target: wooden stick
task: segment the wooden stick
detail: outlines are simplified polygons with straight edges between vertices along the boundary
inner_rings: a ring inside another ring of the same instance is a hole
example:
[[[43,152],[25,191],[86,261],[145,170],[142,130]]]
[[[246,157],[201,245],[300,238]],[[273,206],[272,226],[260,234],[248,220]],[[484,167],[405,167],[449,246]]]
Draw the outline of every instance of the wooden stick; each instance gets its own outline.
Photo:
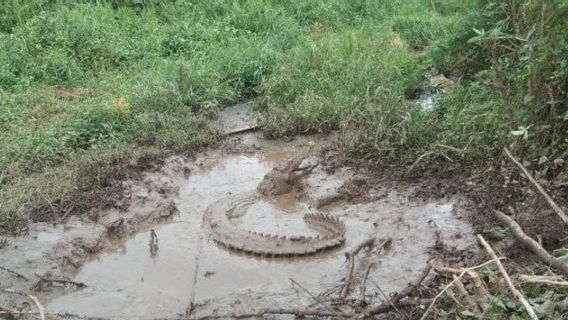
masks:
[[[526,275],[521,275],[520,274],[519,279],[520,280],[527,283],[531,283],[544,284],[560,286],[568,286],[568,281],[562,281],[557,277],[540,276]]]
[[[436,302],[444,293],[446,291],[454,284],[456,280],[454,279],[439,292],[434,298],[431,303],[425,311],[420,320],[425,320],[431,311],[434,306]],[[457,277],[458,280],[470,270],[473,270],[478,269],[484,267],[489,264],[496,262],[504,258],[494,258],[494,259],[487,261],[482,264],[473,267],[465,268],[463,270]]]
[[[471,297],[467,291],[461,280],[454,273],[453,278],[455,282],[455,286],[458,291],[462,296],[466,304],[470,310],[479,315],[481,314],[481,311],[478,306],[475,302]]]
[[[19,291],[17,291],[9,289],[0,289],[1,291],[6,293],[24,296],[29,298],[33,301],[37,308],[40,315],[41,320],[45,320],[45,315],[44,308],[43,306],[35,296]]]
[[[498,219],[509,227],[513,232],[516,238],[526,247],[531,251],[545,263],[568,275],[568,264],[556,258],[551,255],[544,249],[534,240],[524,233],[521,227],[517,224],[515,220],[510,217],[502,212],[497,210],[493,210],[494,214]]]
[[[483,283],[479,277],[479,276],[478,272],[471,270],[467,272],[468,277],[469,276],[473,283],[475,293],[478,299],[485,299],[487,295]]]
[[[254,131],[258,129],[258,126],[244,126],[246,127],[241,127],[233,129],[232,130],[225,133],[224,134],[225,136],[229,136],[234,135],[245,133],[250,131]]]
[[[504,151],[507,156],[522,170],[525,175],[529,180],[545,198],[549,204],[554,210],[557,214],[564,222],[564,223],[568,224],[568,217],[566,214],[544,189],[532,176],[528,171],[510,152],[507,148],[504,148]]]
[[[366,289],[366,285],[371,268],[375,266],[376,264],[377,263],[373,262],[368,265],[366,270],[364,276],[361,286],[361,295],[360,300],[364,301],[365,299]]]
[[[485,298],[486,294],[484,286],[482,282],[479,277],[479,274],[475,271],[471,270],[467,270],[463,268],[458,268],[444,267],[438,266],[433,269],[438,273],[459,274],[465,270],[470,279],[472,280],[475,291],[476,296],[481,299]]]
[[[356,246],[350,251],[345,253],[347,259],[349,264],[348,272],[346,278],[345,284],[340,294],[341,299],[345,299],[349,293],[350,288],[352,280],[355,263],[354,264],[355,257],[359,251],[365,247],[374,245],[375,238],[370,238]]]
[[[29,281],[29,279],[23,275],[8,268],[1,266],[0,265],[0,269],[12,274],[19,278],[20,278],[26,281]]]
[[[290,278],[290,281],[295,285],[296,285],[304,291],[318,303],[330,312],[334,313],[337,317],[344,318],[344,316],[333,309],[324,303],[309,291],[295,280]]]
[[[43,277],[36,273],[35,276],[40,279],[40,281],[55,283],[59,283],[65,285],[69,284],[77,287],[78,288],[86,288],[87,286],[86,284],[82,282],[78,282],[70,280],[60,279],[55,279]]]
[[[194,303],[195,297],[196,288],[198,271],[199,267],[199,254],[195,256],[195,267],[193,276],[193,280],[190,298],[189,301],[188,306],[186,309],[185,315],[188,316],[193,312],[195,305]]]
[[[42,305],[36,297],[32,295],[28,295],[30,299],[34,302],[39,311],[41,320],[45,320],[44,309],[43,305]]]
[[[245,313],[221,314],[215,313],[215,314],[196,317],[187,317],[191,320],[202,320],[225,319],[238,319],[245,318],[262,317],[266,315],[285,314],[294,315],[299,318],[308,316],[315,317],[336,317],[336,312],[332,313],[328,311],[320,310],[322,311],[297,308],[267,308],[262,310],[243,312]],[[431,302],[427,299],[425,300],[416,300],[401,302],[400,301],[399,306],[412,306],[426,302]],[[362,314],[356,314],[348,312],[340,313],[342,317],[348,318],[353,317],[360,319]],[[393,309],[391,308],[376,309],[371,315],[389,312]]]
[[[432,268],[429,264],[414,282],[410,283],[406,288],[399,292],[392,295],[391,299],[377,306],[370,308],[366,310],[362,313],[353,318],[355,319],[368,319],[373,315],[388,312],[394,309],[401,304],[401,300],[409,295],[417,289],[426,278],[430,272]]]
[[[522,303],[526,310],[532,320],[538,320],[538,316],[536,314],[534,310],[530,305],[522,293],[515,287],[510,278],[504,267],[500,261],[496,260],[497,267],[502,275],[506,281],[512,294]],[[494,251],[490,245],[486,242],[482,235],[478,234],[478,239],[485,249],[492,259],[493,257],[494,261],[497,257]]]

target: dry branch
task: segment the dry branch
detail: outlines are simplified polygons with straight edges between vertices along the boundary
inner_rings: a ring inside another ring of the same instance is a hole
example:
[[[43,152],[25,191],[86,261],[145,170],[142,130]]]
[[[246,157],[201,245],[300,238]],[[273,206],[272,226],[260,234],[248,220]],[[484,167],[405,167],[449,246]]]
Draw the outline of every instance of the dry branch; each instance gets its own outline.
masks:
[[[239,313],[227,314],[221,314],[207,315],[199,317],[191,317],[188,319],[195,320],[220,319],[238,319],[245,318],[262,317],[267,315],[286,314],[290,315],[294,315],[298,317],[314,316],[325,317],[336,317],[336,312],[322,311],[305,309],[295,308],[268,308],[262,310]],[[354,315],[347,313],[341,313],[342,317],[349,317]]]
[[[317,297],[314,295],[299,283],[296,281],[292,279],[289,280],[293,283],[293,284],[297,286],[307,293],[313,299],[319,304],[324,307],[324,308],[330,312],[334,313],[337,317],[339,317],[343,318],[343,315],[332,309]]]
[[[478,298],[483,299],[486,297],[485,289],[483,284],[479,277],[479,275],[476,271],[472,270],[467,270],[463,268],[455,268],[447,267],[437,266],[433,268],[437,273],[459,274],[465,270],[467,275],[468,275],[472,282],[474,287],[475,294]]]
[[[519,278],[522,282],[531,283],[544,284],[560,286],[568,286],[568,281],[564,281],[559,277],[542,276],[528,275],[520,275]]]
[[[525,175],[529,180],[545,198],[550,205],[561,219],[568,225],[568,217],[564,211],[560,207],[534,178],[528,171],[510,152],[507,148],[504,148],[504,151],[507,156],[522,170]]]
[[[420,320],[425,320],[431,311],[435,304],[438,299],[456,282],[456,279],[459,279],[464,276],[467,272],[478,269],[482,268],[491,263],[496,262],[504,258],[498,258],[496,257],[493,259],[485,262],[479,265],[472,267],[467,268],[463,268],[459,275],[447,285],[435,296],[431,303],[425,311]]]
[[[366,285],[368,278],[370,272],[372,268],[373,267],[377,264],[373,262],[367,266],[363,279],[361,286],[361,293],[360,300],[364,301],[365,299],[366,289]]]
[[[257,130],[258,128],[258,126],[247,126],[243,127],[237,128],[231,130],[231,131],[224,133],[225,136],[228,136],[240,134],[248,132]]]
[[[345,299],[349,293],[350,288],[353,276],[353,273],[355,265],[355,257],[361,249],[373,245],[375,241],[375,238],[370,238],[356,246],[350,251],[345,253],[347,259],[349,264],[349,267],[344,286],[340,294],[341,299]]]
[[[507,225],[513,232],[515,236],[520,242],[537,256],[545,263],[561,271],[566,275],[568,275],[568,264],[556,258],[551,255],[544,249],[534,240],[524,233],[522,229],[517,223],[516,221],[502,212],[494,209],[494,213],[499,220]]]
[[[85,283],[81,282],[71,281],[73,280],[60,279],[46,278],[46,277],[35,274],[36,277],[40,279],[40,283],[39,281],[36,285],[37,286],[42,282],[53,283],[57,283],[65,285],[69,284],[74,286],[78,288],[86,288],[87,286]]]
[[[409,284],[406,288],[399,292],[392,295],[391,299],[377,306],[368,309],[354,317],[356,319],[366,319],[373,315],[378,314],[389,312],[398,306],[401,306],[401,300],[411,294],[415,291],[417,287],[421,285],[431,271],[432,268],[429,264],[421,273],[419,277],[413,282]],[[411,302],[412,304],[416,304],[418,302]]]
[[[194,302],[195,298],[195,290],[197,283],[197,277],[199,266],[199,255],[195,255],[195,266],[194,270],[192,287],[189,302],[185,312],[186,316],[189,316],[193,311],[195,306]]]
[[[522,293],[515,287],[501,262],[498,260],[496,255],[494,251],[490,245],[486,242],[482,235],[478,235],[479,240],[485,249],[492,259],[496,260],[497,267],[507,283],[512,294],[522,303],[526,310],[532,320],[539,320],[534,310],[530,305]]]
[[[464,301],[469,309],[473,312],[477,314],[481,314],[481,311],[478,306],[468,293],[464,285],[460,279],[454,273],[453,278],[455,282],[455,286],[458,291],[462,296]]]
[[[27,297],[33,301],[37,308],[40,316],[41,320],[45,320],[45,315],[44,308],[43,306],[35,296],[18,291],[7,289],[1,289],[1,291],[6,293],[24,296]]]
[[[1,266],[0,265],[0,269],[12,274],[26,281],[29,281],[29,279],[23,275],[17,272],[5,267]]]
[[[467,272],[468,276],[469,276],[473,283],[475,293],[478,299],[485,299],[486,297],[486,293],[485,288],[480,278],[479,277],[479,273],[475,271],[472,270]]]

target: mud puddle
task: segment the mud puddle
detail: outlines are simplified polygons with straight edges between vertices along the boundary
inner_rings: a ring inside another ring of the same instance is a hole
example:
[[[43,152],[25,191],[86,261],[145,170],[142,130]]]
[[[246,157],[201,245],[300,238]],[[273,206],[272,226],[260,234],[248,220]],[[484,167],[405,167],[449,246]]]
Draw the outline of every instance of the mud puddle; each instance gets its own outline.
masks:
[[[254,191],[265,174],[282,161],[288,160],[303,148],[264,148],[253,154],[236,154],[226,155],[216,152],[202,155],[191,164],[191,175],[186,179],[171,177],[180,187],[175,203],[180,212],[171,222],[155,226],[95,256],[80,269],[73,280],[85,283],[89,287],[53,299],[47,305],[48,311],[111,318],[132,318],[175,317],[184,314],[191,300],[197,307],[193,315],[214,313],[222,314],[237,310],[250,310],[265,305],[302,305],[313,302],[292,285],[291,279],[314,292],[323,292],[337,288],[346,272],[344,252],[369,237],[392,239],[392,249],[375,257],[377,264],[368,277],[372,286],[379,286],[386,294],[401,289],[422,270],[428,259],[427,249],[434,244],[436,230],[458,247],[465,248],[470,241],[467,235],[471,233],[466,222],[461,221],[453,202],[416,203],[409,201],[405,195],[395,191],[372,190],[378,200],[357,204],[344,201],[332,204],[319,210],[339,217],[345,222],[347,229],[345,246],[313,256],[284,258],[264,258],[241,254],[221,248],[211,242],[203,232],[202,215],[208,205],[231,194]],[[302,220],[303,214],[317,210],[312,205],[318,198],[337,193],[343,182],[355,174],[348,168],[330,176],[319,169],[307,179],[299,192],[263,199],[249,207],[246,214],[237,221],[241,227],[253,231],[284,235],[314,235],[313,231]],[[152,232],[158,237],[153,250],[151,244]]]
[[[319,233],[301,219],[307,213],[325,213],[346,223],[345,242],[342,246],[309,256],[278,258],[253,256],[221,248],[211,241],[203,225],[203,214],[211,203],[237,195],[254,192],[264,176],[276,166],[307,150],[309,145],[324,146],[330,137],[301,137],[288,141],[266,141],[258,132],[229,137],[219,149],[205,152],[192,159],[171,157],[160,167],[145,173],[142,180],[125,182],[124,208],[90,212],[82,217],[73,217],[65,225],[31,224],[28,236],[9,239],[10,245],[0,250],[0,266],[17,271],[27,279],[0,270],[0,288],[35,294],[50,312],[107,318],[171,318],[185,315],[189,305],[193,306],[191,317],[211,315],[222,316],[267,307],[305,307],[313,303],[312,299],[291,280],[316,294],[323,293],[330,297],[339,295],[348,268],[344,253],[360,243],[372,237],[390,245],[386,248],[366,251],[357,263],[351,297],[359,299],[362,275],[371,264],[365,297],[370,301],[381,291],[386,294],[401,290],[423,270],[430,256],[429,249],[435,244],[438,233],[444,243],[464,251],[475,242],[459,198],[434,201],[411,201],[412,190],[393,190],[372,184],[357,185],[367,177],[366,172],[351,168],[326,168],[324,163],[305,178],[292,192],[278,196],[261,197],[245,209],[245,213],[232,221],[240,228],[254,232],[291,236],[314,236]],[[26,296],[0,294],[0,306],[16,310],[30,309]],[[71,280],[87,287],[37,285],[39,277]],[[231,127],[239,128],[249,123],[247,109],[235,108],[234,112],[243,115],[243,121],[232,123]],[[306,161],[314,163],[319,160],[315,151]]]

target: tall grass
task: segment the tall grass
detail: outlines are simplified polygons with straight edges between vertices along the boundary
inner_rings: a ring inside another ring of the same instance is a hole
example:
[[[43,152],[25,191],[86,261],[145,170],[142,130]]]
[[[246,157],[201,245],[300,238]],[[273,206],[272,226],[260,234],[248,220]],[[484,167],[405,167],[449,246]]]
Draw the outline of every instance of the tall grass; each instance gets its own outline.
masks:
[[[302,1],[224,0],[202,1],[75,1],[13,0],[4,3],[0,11],[0,131],[0,189],[17,189],[18,181],[76,165],[80,159],[146,148],[186,150],[212,141],[216,135],[207,128],[207,121],[224,106],[253,97],[259,98],[265,132],[272,136],[319,132],[346,127],[376,129],[368,119],[385,119],[381,135],[398,141],[388,148],[418,150],[438,139],[419,130],[413,119],[425,118],[420,112],[405,102],[405,97],[421,86],[423,69],[420,56],[415,49],[452,30],[469,5],[459,1],[436,2],[417,0],[408,1],[332,0]],[[352,133],[360,138],[353,145],[366,146],[357,151],[377,155],[382,148],[371,148],[364,138],[369,135]],[[404,122],[404,137],[398,135],[396,125],[409,112],[415,116]],[[72,183],[64,188],[55,188],[60,196],[73,191]],[[378,99],[377,92],[389,92],[387,100]],[[7,216],[13,209],[2,207],[0,217]],[[389,107],[386,113],[380,105]]]

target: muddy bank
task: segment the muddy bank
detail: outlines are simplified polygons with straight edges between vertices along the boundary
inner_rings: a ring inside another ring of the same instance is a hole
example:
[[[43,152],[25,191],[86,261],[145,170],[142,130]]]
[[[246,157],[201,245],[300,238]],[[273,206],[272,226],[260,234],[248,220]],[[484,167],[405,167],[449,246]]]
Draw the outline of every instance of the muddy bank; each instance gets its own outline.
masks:
[[[28,236],[8,239],[9,245],[2,249],[0,265],[23,274],[28,281],[6,272],[0,272],[2,287],[35,294],[44,303],[49,312],[108,318],[129,318],[178,317],[185,314],[189,305],[193,304],[192,317],[212,314],[221,315],[245,310],[250,311],[261,306],[308,306],[314,301],[292,283],[291,279],[312,291],[337,295],[347,271],[344,252],[370,237],[391,243],[388,250],[366,252],[357,268],[354,287],[359,289],[361,277],[369,263],[375,262],[369,273],[367,300],[372,303],[379,288],[386,294],[401,290],[422,270],[431,256],[429,252],[439,234],[442,240],[460,250],[470,249],[473,242],[472,232],[466,220],[465,200],[454,198],[430,201],[409,198],[414,191],[369,184],[365,171],[354,168],[320,166],[289,194],[264,198],[248,207],[245,214],[233,222],[240,228],[252,231],[282,235],[313,236],[318,233],[303,222],[302,215],[312,212],[323,212],[341,219],[346,225],[346,243],[339,248],[311,256],[274,259],[247,255],[222,248],[213,243],[203,231],[202,220],[204,209],[213,202],[233,194],[253,192],[265,174],[278,164],[306,150],[309,143],[324,147],[330,138],[303,137],[288,141],[268,141],[256,132],[228,138],[220,149],[206,151],[191,159],[177,156],[168,158],[159,170],[144,173],[142,179],[124,182],[123,210],[94,211],[82,218],[73,218],[66,225],[31,224]],[[26,297],[1,293],[0,304],[15,310],[26,309]],[[35,274],[43,278],[71,280],[85,284],[85,288],[69,284],[44,283],[36,287],[39,279]],[[308,161],[320,161],[315,151]],[[351,293],[353,299],[361,296],[355,288]]]

